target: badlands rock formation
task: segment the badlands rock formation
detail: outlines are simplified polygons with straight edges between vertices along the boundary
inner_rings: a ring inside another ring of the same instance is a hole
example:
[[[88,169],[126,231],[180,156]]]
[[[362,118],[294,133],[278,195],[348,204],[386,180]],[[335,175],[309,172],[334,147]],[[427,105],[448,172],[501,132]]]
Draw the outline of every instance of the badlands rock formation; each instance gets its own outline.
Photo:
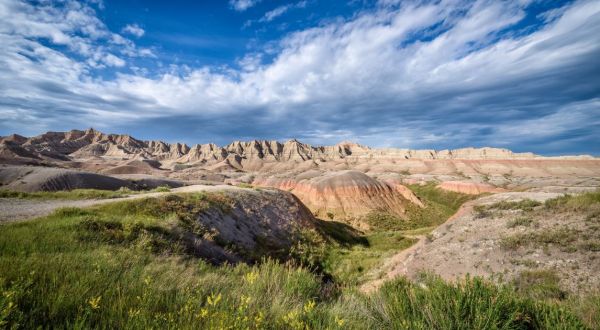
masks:
[[[308,209],[292,194],[274,189],[257,191],[252,189],[227,189],[222,192],[230,204],[231,208],[225,212],[220,208],[216,207],[203,212],[198,215],[198,221],[206,228],[210,228],[211,233],[220,244],[212,244],[211,258],[217,257],[217,262],[223,261],[236,262],[241,260],[254,261],[264,253],[274,257],[286,257],[291,247],[297,240],[301,230],[312,228],[316,228],[316,220]],[[208,244],[212,242],[204,242]]]
[[[484,193],[495,193],[504,192],[507,190],[502,188],[496,187],[492,185],[484,183],[478,183],[455,181],[445,181],[438,185],[438,187],[445,190],[457,192],[467,194],[476,195]]]
[[[98,157],[124,159],[152,159],[168,165],[176,163],[216,163],[226,161],[235,168],[256,167],[256,161],[265,162],[299,162],[312,161],[316,164],[329,161],[344,160],[350,162],[380,160],[407,160],[412,159],[431,160],[536,160],[545,158],[529,153],[514,153],[509,150],[493,148],[469,148],[450,150],[374,149],[348,142],[343,142],[333,146],[313,146],[292,140],[282,143],[275,141],[252,141],[244,142],[236,141],[224,147],[220,147],[214,144],[198,144],[192,147],[179,143],[170,144],[160,141],[142,141],[127,135],[107,134],[91,129],[85,131],[75,130],[67,132],[49,132],[29,139],[15,134],[0,138],[0,157],[3,162],[9,162],[18,159],[61,161],[71,161]],[[560,157],[551,159],[585,159],[594,161],[594,157],[586,156]]]
[[[167,143],[160,141],[143,141],[127,135],[107,134],[92,129],[52,132],[29,138],[14,134],[0,138],[0,164],[22,166],[42,174],[4,183],[4,188],[17,190],[90,188],[115,189],[119,186],[131,186],[132,182],[143,176],[152,183],[153,178],[167,179],[190,184],[207,183],[246,183],[292,191],[318,215],[323,217],[332,212],[336,218],[360,217],[374,210],[384,209],[401,216],[408,204],[426,207],[404,184],[421,184],[431,181],[438,182],[440,188],[467,193],[496,192],[515,189],[528,190],[552,185],[558,190],[575,186],[582,189],[594,189],[600,185],[600,159],[588,156],[544,157],[528,153],[514,153],[509,150],[492,148],[469,148],[450,150],[375,149],[350,142],[342,142],[332,146],[312,146],[293,139],[284,143],[276,141],[236,141],[224,147],[209,143],[190,146],[180,143]],[[61,172],[43,171],[39,166],[50,168],[61,168]]]
[[[253,181],[257,185],[274,187],[292,192],[318,216],[324,218],[332,216],[338,219],[357,219],[366,215],[374,210],[384,210],[401,217],[404,213],[408,203],[416,202],[422,206],[418,198],[411,192],[403,186],[397,185],[392,186],[372,178],[359,171],[341,171],[319,175],[315,172],[304,173],[293,180],[272,178]]]

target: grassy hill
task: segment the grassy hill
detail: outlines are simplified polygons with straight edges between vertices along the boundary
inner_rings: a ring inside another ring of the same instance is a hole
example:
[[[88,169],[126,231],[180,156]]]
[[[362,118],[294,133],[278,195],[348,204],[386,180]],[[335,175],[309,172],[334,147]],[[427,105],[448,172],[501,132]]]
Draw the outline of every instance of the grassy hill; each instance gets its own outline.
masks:
[[[468,279],[455,283],[447,283],[431,275],[424,275],[419,281],[411,282],[402,278],[390,282],[369,296],[359,292],[353,284],[339,276],[332,276],[323,265],[314,266],[327,260],[326,251],[359,245],[370,251],[386,250],[382,242],[391,240],[384,231],[365,235],[331,223],[322,224],[318,238],[304,237],[303,244],[285,257],[265,253],[262,259],[234,265],[226,263],[216,265],[198,256],[185,246],[196,229],[182,225],[186,210],[200,211],[225,210],[227,201],[220,196],[209,193],[200,198],[184,197],[185,209],[156,208],[165,203],[166,197],[118,202],[87,209],[61,209],[49,216],[31,221],[0,226],[0,328],[110,328],[133,329],[159,328],[260,329],[469,329],[499,328],[510,329],[553,328],[586,328],[579,317],[558,303],[534,300],[507,286],[498,286],[479,279]]]

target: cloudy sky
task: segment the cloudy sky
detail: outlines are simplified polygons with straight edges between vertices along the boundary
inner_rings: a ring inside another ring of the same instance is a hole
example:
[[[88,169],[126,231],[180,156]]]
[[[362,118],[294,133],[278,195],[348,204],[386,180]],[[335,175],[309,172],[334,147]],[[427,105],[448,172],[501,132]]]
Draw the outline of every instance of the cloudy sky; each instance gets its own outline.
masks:
[[[250,0],[196,1],[171,0],[167,1],[34,1],[0,0],[0,135],[15,133],[31,136],[50,130],[94,127],[106,132],[128,133],[139,138],[194,143],[214,142],[224,145],[232,140],[297,138],[313,144],[330,144],[350,139],[367,145],[441,149],[469,146],[494,146],[549,155],[583,153],[600,155],[600,1],[515,0],[511,1],[414,0],[342,1],[323,0],[287,1]]]

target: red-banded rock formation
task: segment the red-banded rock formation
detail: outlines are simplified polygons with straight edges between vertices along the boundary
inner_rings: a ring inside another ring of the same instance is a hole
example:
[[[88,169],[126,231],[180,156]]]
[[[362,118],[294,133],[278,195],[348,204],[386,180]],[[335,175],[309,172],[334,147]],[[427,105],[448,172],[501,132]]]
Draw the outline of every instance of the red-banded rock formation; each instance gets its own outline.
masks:
[[[294,179],[272,178],[257,179],[252,183],[259,186],[268,186],[292,192],[315,214],[320,217],[326,218],[333,214],[336,219],[358,219],[365,216],[374,211],[383,211],[402,217],[408,205],[412,203],[422,207],[421,201],[407,188],[396,182],[392,185],[381,182],[357,171],[348,171],[332,172],[319,175],[315,172],[307,171]]]

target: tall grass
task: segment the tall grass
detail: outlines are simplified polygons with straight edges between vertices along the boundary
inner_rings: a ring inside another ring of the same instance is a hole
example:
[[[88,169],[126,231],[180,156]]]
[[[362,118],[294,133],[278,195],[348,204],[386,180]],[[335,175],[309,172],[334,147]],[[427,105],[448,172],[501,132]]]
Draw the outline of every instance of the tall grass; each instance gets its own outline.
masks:
[[[125,187],[119,189],[114,191],[109,190],[91,189],[78,189],[48,192],[44,191],[34,192],[22,192],[0,189],[0,198],[36,199],[45,200],[63,199],[68,200],[97,199],[108,199],[126,197],[130,195],[152,192],[171,192],[171,187],[164,185],[148,190],[139,190],[135,191]]]
[[[386,258],[409,247],[418,240],[410,236],[425,234],[448,219],[465,202],[473,198],[473,196],[439,189],[433,184],[425,185],[410,185],[409,188],[425,203],[425,209],[408,203],[406,212],[403,217],[390,213],[385,210],[379,210],[371,212],[363,219],[369,226],[370,230],[362,236],[360,241],[355,238],[350,238],[346,230],[345,237],[350,244],[334,244],[327,250],[327,254],[324,259],[325,269],[337,280],[353,285],[358,284],[369,279],[366,275],[373,275],[368,270],[380,266]]]
[[[38,199],[65,199],[69,200],[90,199],[105,199],[125,197],[136,192],[134,192],[128,189],[122,189],[115,191],[92,189],[76,189],[68,191],[42,192],[21,192],[6,190],[0,190],[0,198]]]
[[[498,287],[477,278],[468,278],[451,285],[432,276],[425,276],[420,283],[414,283],[404,279],[399,279],[383,286],[377,294],[366,299],[366,315],[372,318],[373,328],[388,329],[557,329],[581,329],[585,327],[580,320],[571,313],[556,305],[543,303],[520,297],[509,287]]]
[[[182,215],[191,214],[205,208],[220,208],[227,211],[228,203],[222,197],[200,194],[188,199],[140,200],[115,203],[85,210],[75,208],[61,209],[49,216],[31,221],[0,226],[0,327],[21,329],[42,328],[199,329],[479,329],[584,328],[583,323],[568,310],[553,303],[538,302],[522,296],[510,287],[499,287],[479,279],[469,279],[455,283],[447,283],[436,277],[426,276],[414,283],[402,278],[388,283],[372,295],[361,294],[352,287],[292,262],[283,263],[266,258],[254,265],[243,264],[214,266],[184,249],[173,248],[173,241],[161,249],[160,240],[169,238],[169,228],[180,221]],[[344,228],[336,227],[325,230],[340,232],[337,238],[331,238],[327,243],[350,238],[352,244],[363,244]],[[375,249],[387,249],[397,237],[380,237],[367,243]]]

